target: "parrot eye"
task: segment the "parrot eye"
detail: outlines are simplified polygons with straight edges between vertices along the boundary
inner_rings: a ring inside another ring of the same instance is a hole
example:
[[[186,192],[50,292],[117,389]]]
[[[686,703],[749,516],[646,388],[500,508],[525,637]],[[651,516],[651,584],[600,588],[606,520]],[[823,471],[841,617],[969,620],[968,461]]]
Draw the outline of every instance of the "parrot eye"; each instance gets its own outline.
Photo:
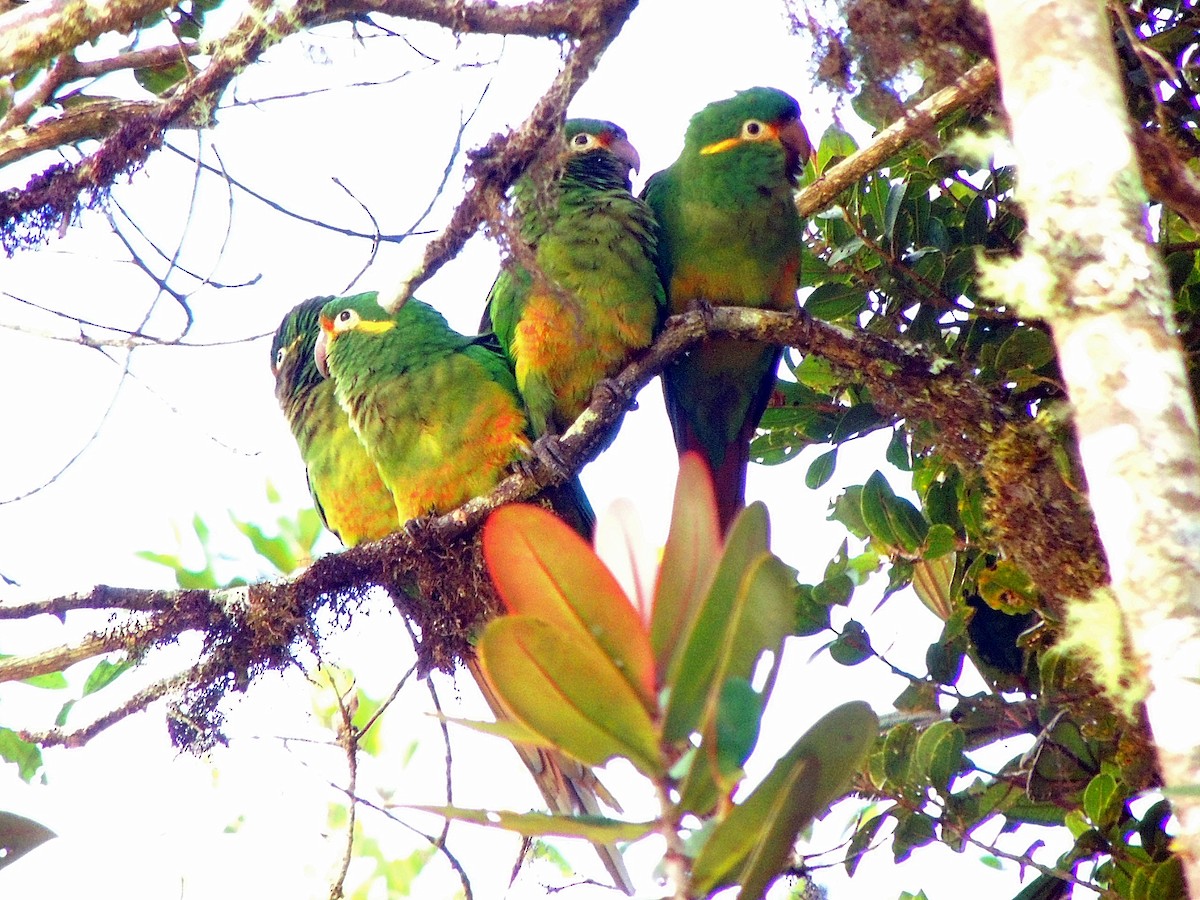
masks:
[[[763,122],[753,119],[744,121],[742,128],[742,137],[751,140],[758,140],[765,136],[767,132],[767,128]]]
[[[276,368],[281,368],[287,355],[288,347],[280,347],[276,353],[275,364]]]
[[[597,145],[598,141],[593,135],[586,133],[579,133],[572,138],[570,143],[573,150],[585,150]]]
[[[353,328],[359,323],[359,316],[356,311],[349,309],[344,309],[337,313],[335,320],[335,331],[342,332]]]

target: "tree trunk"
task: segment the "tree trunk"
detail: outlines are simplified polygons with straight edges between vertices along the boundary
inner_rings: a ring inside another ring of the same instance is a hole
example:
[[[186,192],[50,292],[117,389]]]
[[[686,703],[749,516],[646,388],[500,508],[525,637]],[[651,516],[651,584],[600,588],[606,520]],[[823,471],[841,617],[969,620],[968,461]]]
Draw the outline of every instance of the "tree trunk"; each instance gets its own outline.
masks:
[[[995,279],[1006,295],[1019,297],[1020,312],[1050,322],[1073,408],[1091,502],[1110,567],[1113,588],[1149,689],[1146,705],[1166,787],[1191,789],[1170,795],[1181,825],[1179,844],[1192,897],[1200,897],[1200,754],[1200,493],[1200,441],[1163,264],[1147,238],[1143,189],[1137,166],[1104,5],[1096,0],[985,0],[1016,154],[1020,198],[1029,218],[1022,258]]]

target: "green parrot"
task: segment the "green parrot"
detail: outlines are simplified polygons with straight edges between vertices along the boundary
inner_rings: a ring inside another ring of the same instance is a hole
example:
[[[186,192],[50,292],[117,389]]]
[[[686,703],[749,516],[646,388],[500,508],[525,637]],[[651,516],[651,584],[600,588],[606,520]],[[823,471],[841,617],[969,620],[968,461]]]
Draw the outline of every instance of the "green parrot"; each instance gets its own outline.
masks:
[[[467,337],[451,329],[441,314],[420,300],[410,299],[390,316],[379,306],[376,292],[331,299],[321,310],[314,354],[316,366],[329,377],[350,426],[367,450],[394,504],[392,531],[415,517],[449,510],[495,486],[530,449],[528,423],[512,371],[490,336]],[[619,810],[617,803],[590,769],[551,750],[517,746],[517,751],[535,779],[551,811],[557,814],[602,814],[598,799]],[[557,494],[547,491],[557,512],[589,539],[595,519],[577,478],[570,480]],[[631,895],[634,886],[616,846],[596,845],[601,860],[621,889]],[[507,715],[474,660],[466,663],[498,719]]]
[[[690,120],[681,155],[671,166],[649,178],[642,195],[658,220],[659,272],[667,293],[669,314],[681,313],[696,305],[750,307],[788,311],[796,308],[803,224],[793,203],[793,183],[813,150],[799,117],[798,101],[781,90],[757,86],[707,106]],[[778,346],[712,337],[663,371],[666,405],[679,453],[695,449],[706,459],[713,474],[721,526],[726,529],[745,502],[745,482],[750,443],[772,392],[781,355]]]
[[[347,547],[380,538],[398,529],[395,504],[374,463],[353,431],[335,396],[333,383],[319,373],[314,356],[320,310],[333,297],[316,297],[299,303],[284,318],[274,336],[271,353],[276,395],[306,465],[310,493],[323,522]]]
[[[651,344],[666,300],[656,268],[654,221],[648,206],[631,194],[630,171],[640,168],[639,156],[620,126],[598,119],[569,119],[564,126],[565,146],[553,163],[561,175],[540,198],[534,174],[526,173],[514,187],[516,205],[523,217],[520,236],[531,247],[544,279],[539,279],[517,263],[501,271],[490,292],[480,331],[493,330],[510,360],[536,436],[563,433],[589,403],[594,385],[617,374],[635,354]]]

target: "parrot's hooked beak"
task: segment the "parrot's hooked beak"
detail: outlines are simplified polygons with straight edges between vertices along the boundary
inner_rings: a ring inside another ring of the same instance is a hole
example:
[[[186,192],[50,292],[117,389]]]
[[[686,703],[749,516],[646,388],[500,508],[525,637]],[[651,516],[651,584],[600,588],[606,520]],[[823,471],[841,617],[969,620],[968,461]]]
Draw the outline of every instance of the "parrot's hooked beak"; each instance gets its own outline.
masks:
[[[640,156],[630,141],[625,136],[609,140],[605,145],[606,149],[622,160],[628,163],[634,173],[640,173]]]
[[[320,316],[321,331],[317,338],[314,348],[314,359],[317,367],[323,377],[328,378],[329,374],[327,358],[329,337],[333,329],[333,321],[325,316]]]
[[[797,179],[804,165],[812,155],[812,145],[801,120],[797,117],[789,119],[777,126],[777,136],[784,148],[787,155],[787,172],[794,183]]]

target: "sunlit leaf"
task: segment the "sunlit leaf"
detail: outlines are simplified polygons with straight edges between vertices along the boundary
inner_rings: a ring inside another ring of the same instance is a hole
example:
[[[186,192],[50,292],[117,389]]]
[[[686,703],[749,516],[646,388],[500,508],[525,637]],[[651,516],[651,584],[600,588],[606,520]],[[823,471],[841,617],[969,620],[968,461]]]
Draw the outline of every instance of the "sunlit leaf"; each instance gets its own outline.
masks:
[[[913,564],[912,586],[917,596],[928,609],[945,622],[953,612],[953,600],[951,596],[951,586],[955,570],[956,558],[954,552],[934,558],[917,560]]]
[[[401,808],[428,812],[450,819],[512,831],[530,837],[556,836],[584,838],[594,843],[604,844],[619,841],[635,841],[657,830],[657,822],[629,822],[596,815],[561,816],[538,812],[522,813],[426,805],[405,805]]]
[[[597,519],[594,537],[595,551],[633,603],[648,630],[653,602],[653,592],[658,570],[658,549],[645,537],[635,503],[625,498],[620,498],[612,503]]]
[[[661,768],[656,731],[644,705],[627,678],[597,644],[573,629],[565,632],[550,623],[533,617],[509,615],[496,618],[486,626],[478,643],[478,659],[490,684],[511,717],[556,747],[587,765],[599,765],[615,756],[624,756],[649,777],[659,776]]]
[[[866,703],[852,702],[834,709],[810,728],[772,769],[759,786],[720,823],[704,845],[693,866],[693,884],[699,893],[705,894],[725,884],[740,883],[743,887],[740,898],[758,898],[784,866],[800,828],[825,811],[842,793],[860,767],[877,733],[878,719]]]
[[[656,708],[654,666],[648,638],[640,617],[609,570],[581,536],[548,510],[529,504],[509,504],[495,511],[484,524],[482,544],[489,571],[510,613],[533,616],[574,637],[571,643],[590,642],[609,657],[639,696],[648,711]]]
[[[747,588],[743,583],[752,566],[760,564],[768,555],[768,522],[765,505],[755,502],[741,512],[732,525],[710,589],[687,634],[683,650],[663,685],[671,690],[663,730],[664,740],[677,741],[685,737],[698,726],[701,713],[712,692],[713,681],[718,665],[718,656],[714,649],[726,646],[729,630],[740,600],[744,603],[748,600]]]
[[[82,696],[87,696],[108,686],[123,674],[133,668],[136,664],[133,660],[123,659],[115,662],[104,660],[99,661],[90,673],[85,681],[82,691]]]
[[[673,505],[671,523],[656,586],[651,628],[651,643],[655,657],[658,684],[663,684],[684,648],[684,640],[700,607],[709,591],[721,553],[722,540],[711,477],[706,465],[698,454],[688,453],[680,457],[679,472]]]
[[[807,487],[814,490],[822,486],[829,481],[835,471],[837,456],[837,449],[836,447],[818,456],[810,465],[805,476],[805,483]]]
[[[830,125],[823,134],[816,149],[816,170],[821,173],[827,168],[830,162],[850,155],[857,150],[857,144],[849,133],[835,125]]]
[[[0,726],[0,759],[17,765],[20,778],[29,783],[42,765],[42,756],[40,748],[35,744],[24,740],[14,731],[6,727]]]

